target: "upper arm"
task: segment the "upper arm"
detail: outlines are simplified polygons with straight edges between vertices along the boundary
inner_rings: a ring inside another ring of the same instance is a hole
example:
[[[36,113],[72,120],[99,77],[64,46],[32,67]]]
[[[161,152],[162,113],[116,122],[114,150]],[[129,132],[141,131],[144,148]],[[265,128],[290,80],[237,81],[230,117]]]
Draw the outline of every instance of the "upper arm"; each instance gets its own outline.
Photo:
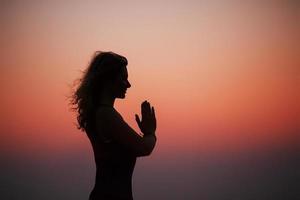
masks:
[[[152,151],[155,145],[156,139],[155,137],[143,137],[141,136],[125,122],[120,114],[113,109],[109,108],[105,108],[102,112],[97,115],[97,125],[98,123],[102,123],[102,127],[105,128],[114,140],[123,146],[136,156],[140,156],[149,155]]]

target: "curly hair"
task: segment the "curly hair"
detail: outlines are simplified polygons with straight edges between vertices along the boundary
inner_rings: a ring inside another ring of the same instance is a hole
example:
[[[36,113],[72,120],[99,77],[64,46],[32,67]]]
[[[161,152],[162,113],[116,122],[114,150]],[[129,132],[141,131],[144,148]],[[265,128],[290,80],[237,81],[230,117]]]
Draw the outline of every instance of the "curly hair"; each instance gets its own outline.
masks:
[[[109,80],[113,80],[120,72],[123,66],[127,66],[128,62],[126,58],[113,52],[96,51],[89,65],[85,71],[83,71],[83,76],[75,81],[73,86],[77,88],[72,92],[70,103],[73,107],[71,108],[77,112],[77,121],[78,123],[77,128],[82,131],[86,131],[92,125],[93,117],[95,111],[98,104],[98,96],[102,88],[104,83]]]

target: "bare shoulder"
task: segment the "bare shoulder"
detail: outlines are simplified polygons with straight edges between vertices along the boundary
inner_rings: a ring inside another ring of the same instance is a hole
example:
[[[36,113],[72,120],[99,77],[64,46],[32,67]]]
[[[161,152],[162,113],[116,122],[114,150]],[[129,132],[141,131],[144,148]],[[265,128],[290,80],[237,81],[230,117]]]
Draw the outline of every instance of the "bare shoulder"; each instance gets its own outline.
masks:
[[[99,119],[103,119],[110,120],[116,118],[120,118],[122,119],[121,115],[112,107],[104,106],[100,106],[102,107],[98,107],[96,111],[96,117]]]

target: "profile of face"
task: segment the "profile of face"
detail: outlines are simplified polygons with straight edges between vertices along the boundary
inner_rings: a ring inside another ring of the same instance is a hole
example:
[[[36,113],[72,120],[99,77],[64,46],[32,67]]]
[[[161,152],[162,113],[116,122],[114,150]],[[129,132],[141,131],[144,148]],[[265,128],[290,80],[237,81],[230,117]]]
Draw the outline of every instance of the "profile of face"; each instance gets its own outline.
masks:
[[[120,71],[120,72],[113,81],[112,83],[112,87],[111,88],[112,94],[115,98],[119,98],[124,99],[126,95],[125,95],[128,88],[132,87],[131,86],[130,82],[128,80],[128,74],[127,67],[125,66],[123,66]]]

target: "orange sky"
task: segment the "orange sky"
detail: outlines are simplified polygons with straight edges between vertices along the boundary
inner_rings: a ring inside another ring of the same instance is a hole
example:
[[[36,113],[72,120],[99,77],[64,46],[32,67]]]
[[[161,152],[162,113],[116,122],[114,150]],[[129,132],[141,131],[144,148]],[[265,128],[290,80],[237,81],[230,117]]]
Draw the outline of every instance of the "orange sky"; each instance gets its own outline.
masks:
[[[76,3],[72,5],[55,3],[49,8],[47,4],[31,4],[25,5],[17,3],[4,6],[5,28],[3,38],[4,44],[1,75],[4,100],[1,121],[9,121],[2,125],[9,129],[13,125],[13,131],[4,139],[29,138],[26,134],[22,135],[22,130],[31,130],[31,139],[27,141],[29,146],[33,142],[38,130],[48,130],[41,137],[51,144],[57,144],[61,137],[76,141],[76,131],[71,123],[75,120],[68,111],[65,97],[68,93],[68,85],[81,74],[77,72],[84,69],[95,50],[111,50],[127,56],[129,63],[129,78],[133,86],[128,92],[126,100],[117,102],[116,106],[134,128],[134,113],[139,111],[139,103],[146,98],[151,101],[157,109],[159,124],[158,134],[162,139],[159,148],[163,149],[164,143],[180,143],[183,136],[185,145],[198,141],[196,145],[214,148],[214,142],[221,146],[244,140],[249,134],[256,140],[270,140],[277,139],[278,133],[288,137],[298,129],[296,112],[300,111],[296,104],[299,97],[299,59],[297,55],[297,31],[295,14],[283,6],[249,5],[251,6],[234,5],[196,4],[176,3],[171,9],[165,4],[157,2],[147,5],[140,3],[127,5],[108,3],[105,10],[95,3]],[[61,134],[62,130],[71,134]]]

